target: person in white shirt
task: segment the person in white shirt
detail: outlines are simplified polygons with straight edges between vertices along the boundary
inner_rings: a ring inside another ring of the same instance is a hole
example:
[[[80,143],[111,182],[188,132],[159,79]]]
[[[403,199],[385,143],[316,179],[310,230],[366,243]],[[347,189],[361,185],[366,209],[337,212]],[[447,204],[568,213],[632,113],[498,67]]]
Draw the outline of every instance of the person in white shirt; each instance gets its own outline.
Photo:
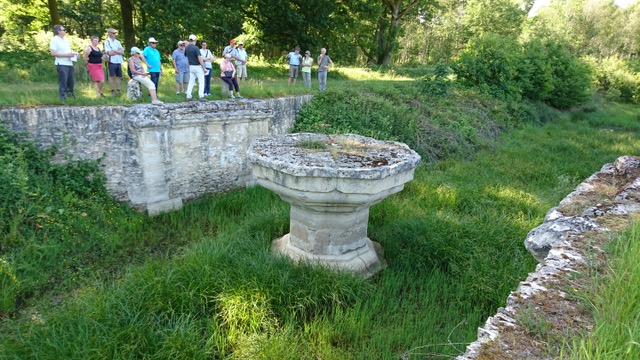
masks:
[[[212,72],[212,62],[214,61],[214,57],[211,51],[207,48],[207,44],[206,40],[201,40],[201,47],[200,52],[205,65],[206,72],[205,77],[205,82],[204,95],[209,97],[210,93],[210,87]]]
[[[73,61],[77,60],[78,52],[73,52],[69,44],[64,38],[66,34],[66,29],[61,25],[54,25],[53,30],[54,36],[50,42],[50,54],[55,57],[55,64],[59,79],[59,96],[61,101],[65,103],[67,96],[75,98],[74,89],[74,72]]]
[[[243,46],[243,42],[240,41],[236,50],[236,71],[238,80],[246,80],[247,76],[247,71],[246,64],[248,59],[248,55]]]
[[[109,80],[112,95],[119,96],[121,92],[122,67],[124,50],[121,43],[116,38],[117,32],[114,28],[110,28],[107,30],[108,34],[108,38],[104,44],[105,52],[110,56],[108,64]],[[114,88],[114,77],[115,79],[116,88]]]

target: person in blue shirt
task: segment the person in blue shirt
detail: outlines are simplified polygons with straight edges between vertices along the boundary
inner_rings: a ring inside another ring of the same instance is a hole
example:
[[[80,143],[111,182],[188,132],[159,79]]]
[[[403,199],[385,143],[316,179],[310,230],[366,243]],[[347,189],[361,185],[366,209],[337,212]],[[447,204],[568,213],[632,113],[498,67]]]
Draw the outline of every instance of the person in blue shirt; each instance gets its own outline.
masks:
[[[288,53],[286,57],[289,61],[290,68],[289,69],[289,74],[288,85],[295,84],[298,74],[300,65],[302,60],[302,56],[300,53],[300,47],[296,46],[294,51]]]
[[[157,40],[153,37],[148,39],[148,46],[143,50],[142,54],[144,60],[148,66],[147,70],[150,76],[151,81],[154,83],[156,89],[160,89],[158,87],[159,79],[161,75],[162,71],[161,64],[161,57],[159,52],[156,48],[157,44]]]

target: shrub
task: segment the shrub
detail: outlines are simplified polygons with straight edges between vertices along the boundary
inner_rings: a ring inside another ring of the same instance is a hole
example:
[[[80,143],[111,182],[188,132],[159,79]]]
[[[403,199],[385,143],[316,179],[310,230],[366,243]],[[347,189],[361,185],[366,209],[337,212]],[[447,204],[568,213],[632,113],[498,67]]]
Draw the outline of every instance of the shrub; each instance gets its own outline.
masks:
[[[610,100],[632,103],[640,103],[640,73],[634,71],[628,61],[622,60],[615,57],[609,57],[599,60],[592,58],[586,59],[593,69],[594,78],[594,82],[599,91],[603,92],[605,97]]]
[[[543,101],[552,106],[563,109],[578,105],[591,97],[590,67],[584,62],[572,55],[563,44],[551,41],[532,40],[522,46],[512,37],[489,34],[471,40],[456,62],[453,67],[461,84],[467,86],[474,86],[485,90],[492,95],[510,101],[518,101],[523,97],[536,101]]]
[[[520,46],[514,38],[495,34],[487,34],[470,40],[453,66],[454,70],[460,83],[466,86],[485,86],[492,95],[505,99],[520,99],[524,89],[521,77],[523,59]]]
[[[547,45],[548,57],[553,68],[554,88],[547,103],[559,109],[567,109],[574,106],[580,105],[592,97],[591,69],[586,62],[584,62],[570,53],[567,47],[560,43],[552,42]]]

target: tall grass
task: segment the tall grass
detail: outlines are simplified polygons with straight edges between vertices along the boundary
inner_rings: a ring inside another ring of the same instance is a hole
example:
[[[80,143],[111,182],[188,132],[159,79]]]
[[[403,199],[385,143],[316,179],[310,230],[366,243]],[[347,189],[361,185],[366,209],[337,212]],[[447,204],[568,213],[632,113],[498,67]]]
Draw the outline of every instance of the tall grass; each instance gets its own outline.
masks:
[[[611,258],[604,275],[595,277],[592,281],[588,292],[582,295],[588,299],[593,310],[595,322],[592,332],[581,338],[574,339],[571,353],[563,357],[571,359],[635,359],[640,358],[640,289],[637,285],[640,281],[640,265],[637,260],[640,256],[640,223],[636,223],[633,227],[617,238],[609,247]]]
[[[638,108],[618,106],[558,119],[543,126],[526,125],[508,133],[494,151],[482,150],[470,161],[450,159],[436,163],[424,162],[416,171],[415,178],[404,190],[370,209],[369,237],[381,244],[389,267],[369,281],[312,267],[293,265],[286,259],[270,255],[270,241],[288,232],[288,207],[272,193],[260,187],[202,199],[185,205],[184,209],[151,219],[124,211],[111,222],[100,223],[99,232],[123,234],[108,238],[117,251],[101,253],[93,259],[107,263],[115,275],[92,271],[72,285],[54,284],[63,288],[53,296],[32,296],[15,314],[6,316],[0,324],[1,358],[149,358],[364,359],[419,358],[431,353],[441,356],[460,354],[465,344],[475,339],[477,327],[504,302],[506,296],[536,263],[521,245],[527,232],[541,222],[545,213],[586,177],[620,155],[638,153]],[[26,274],[12,252],[3,252],[1,284],[21,287]],[[49,245],[37,236],[18,248],[26,252],[32,247]],[[92,236],[86,232],[70,243],[70,250]],[[146,258],[139,250],[160,253]],[[89,249],[101,248],[97,241]],[[30,266],[39,266],[35,257]],[[82,260],[86,252],[75,255]]]

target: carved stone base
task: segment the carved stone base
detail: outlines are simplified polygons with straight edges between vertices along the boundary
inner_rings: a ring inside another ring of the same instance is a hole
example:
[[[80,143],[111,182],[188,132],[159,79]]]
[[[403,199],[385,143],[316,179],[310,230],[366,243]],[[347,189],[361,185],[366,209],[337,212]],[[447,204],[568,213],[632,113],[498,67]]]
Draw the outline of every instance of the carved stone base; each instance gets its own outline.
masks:
[[[382,270],[387,266],[382,255],[382,249],[379,243],[372,241],[367,238],[363,247],[338,255],[321,255],[315,254],[302,250],[291,243],[289,234],[286,235],[272,242],[272,251],[276,254],[283,254],[296,261],[307,261],[311,263],[335,269],[341,271],[350,271],[351,273],[369,277]]]

